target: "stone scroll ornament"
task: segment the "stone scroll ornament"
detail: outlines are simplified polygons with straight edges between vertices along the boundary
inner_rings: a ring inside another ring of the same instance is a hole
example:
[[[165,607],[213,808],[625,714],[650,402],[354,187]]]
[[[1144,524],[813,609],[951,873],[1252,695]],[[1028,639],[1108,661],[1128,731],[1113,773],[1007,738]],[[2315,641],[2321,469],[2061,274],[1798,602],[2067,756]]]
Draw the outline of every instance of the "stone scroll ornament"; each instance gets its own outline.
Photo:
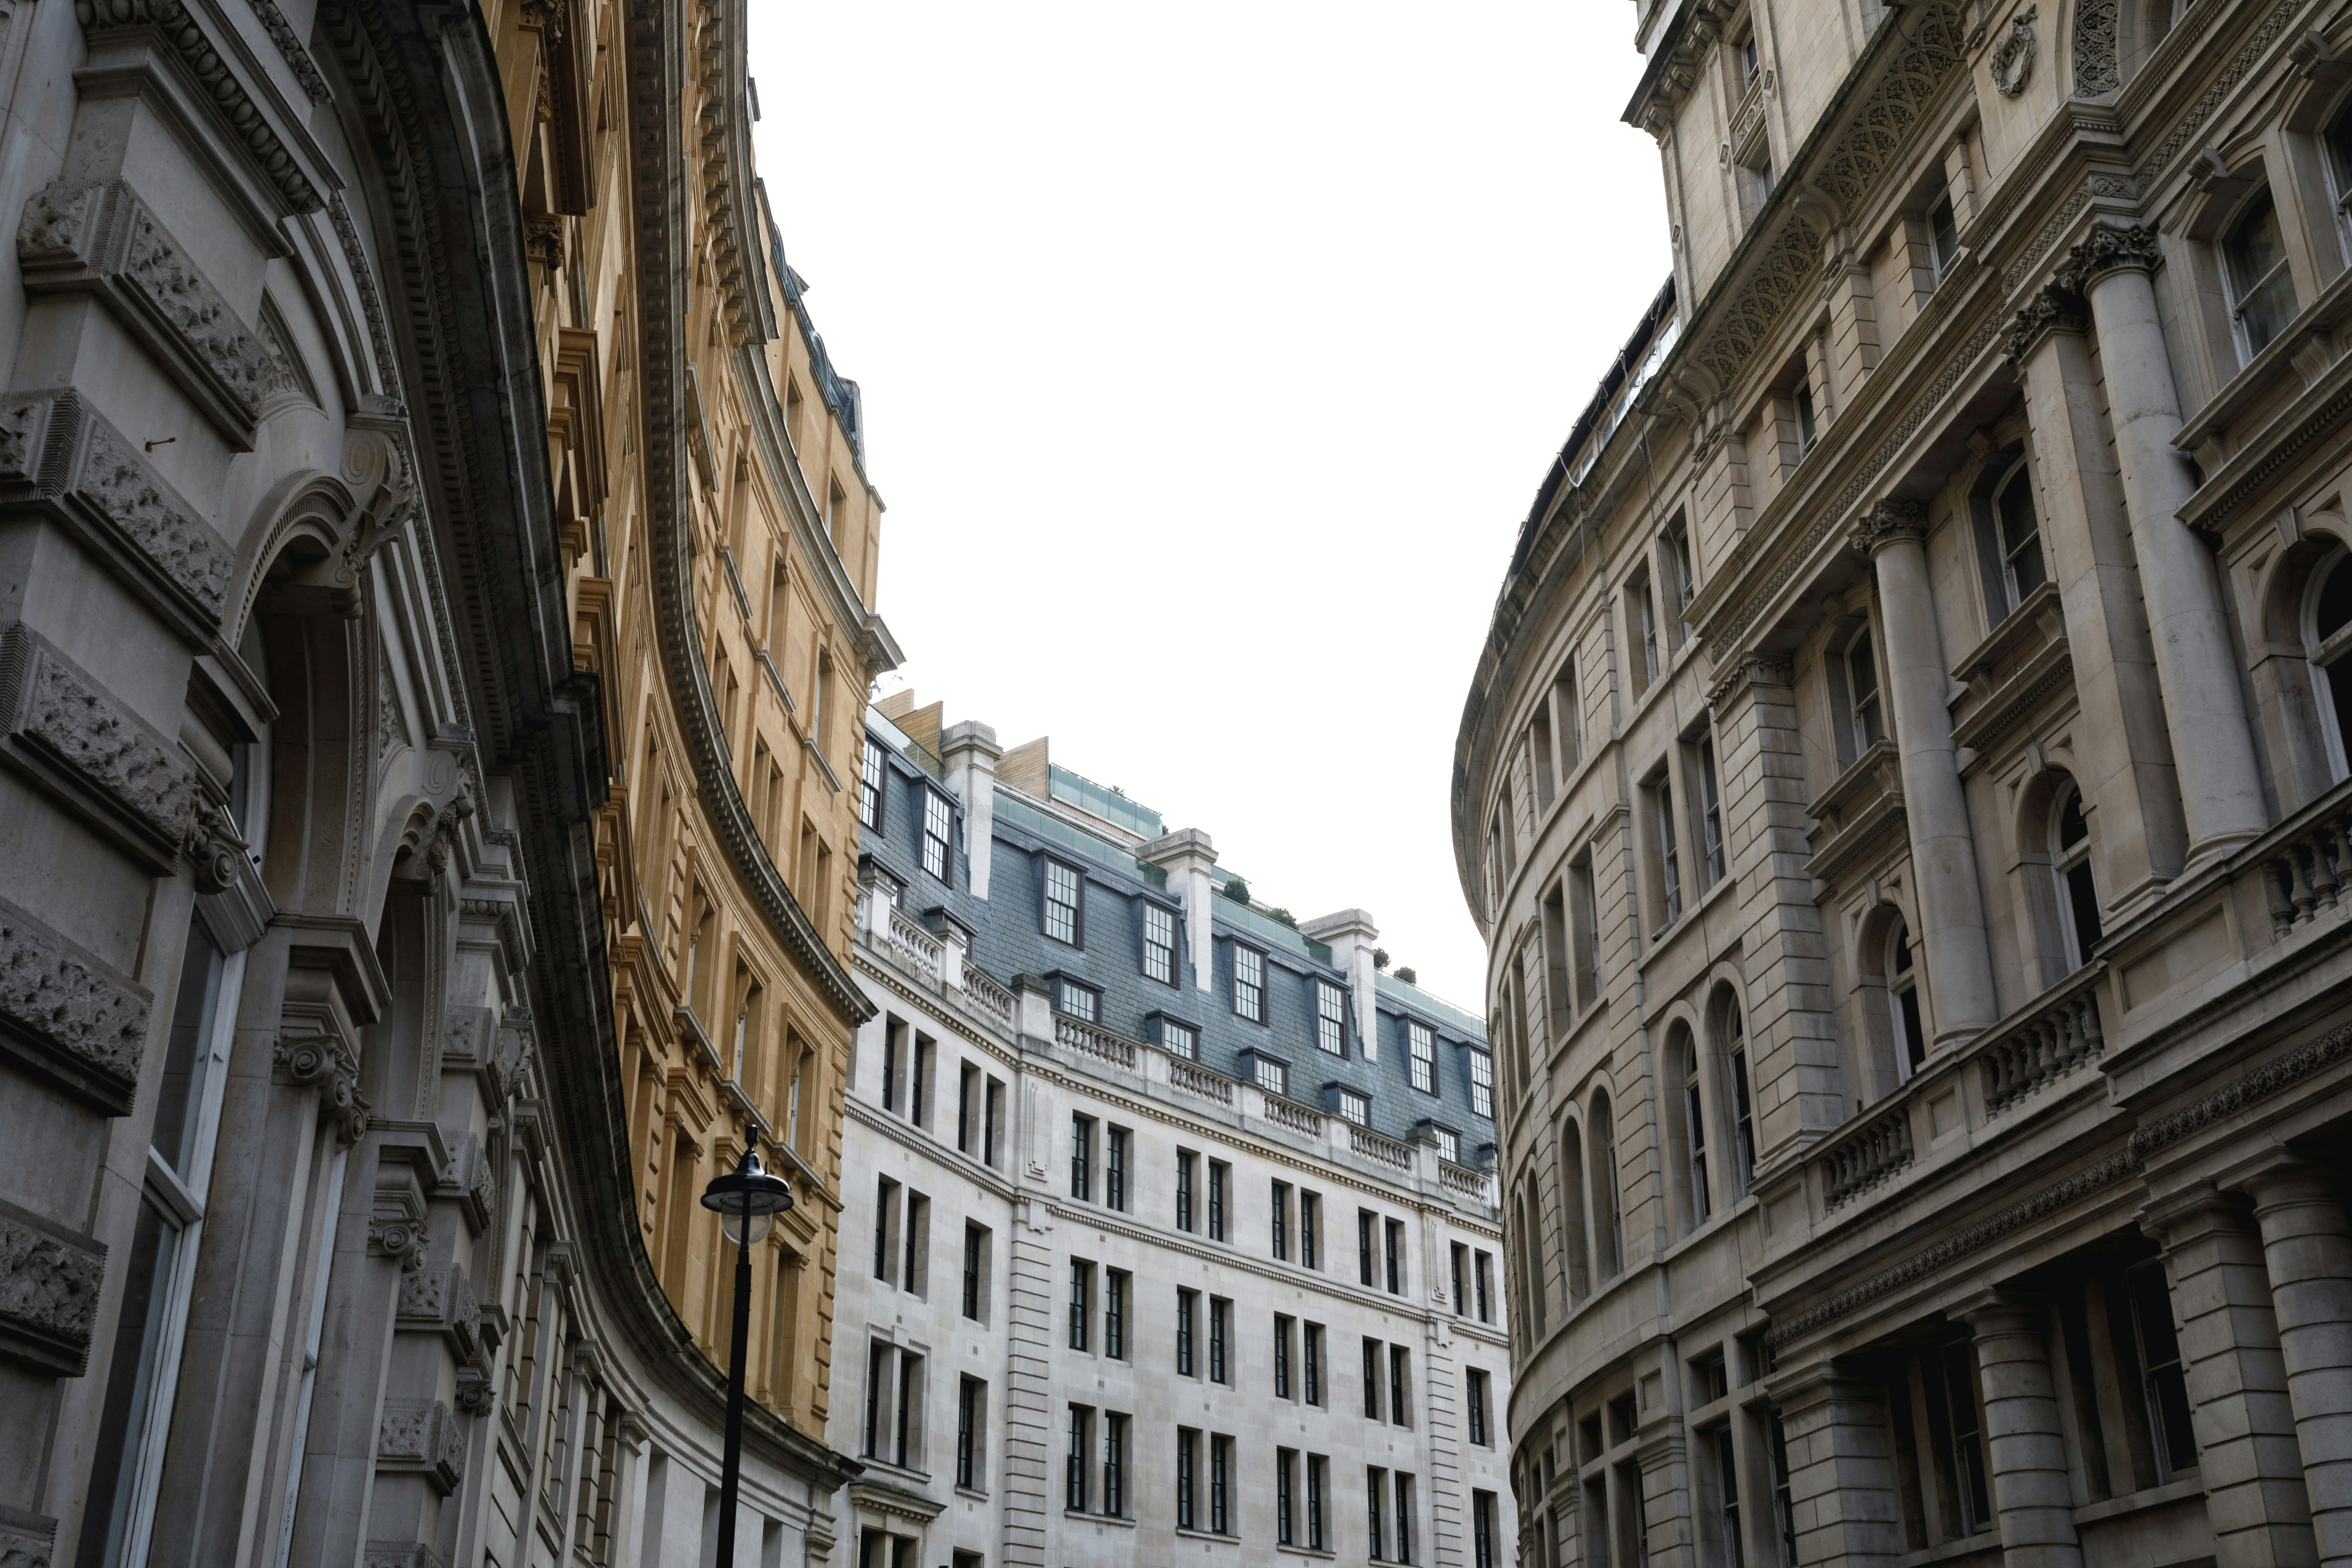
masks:
[[[2030,6],[2013,17],[2008,30],[1990,58],[1990,70],[1996,88],[2004,97],[2019,97],[2029,82],[2036,58],[2036,42],[2032,25],[2038,17],[2038,6]]]
[[[274,1050],[275,1062],[289,1082],[299,1087],[317,1084],[320,1089],[322,1105],[334,1117],[341,1140],[345,1144],[355,1143],[365,1131],[373,1106],[358,1086],[358,1061],[346,1047],[330,1036],[317,1035],[279,1040]]]

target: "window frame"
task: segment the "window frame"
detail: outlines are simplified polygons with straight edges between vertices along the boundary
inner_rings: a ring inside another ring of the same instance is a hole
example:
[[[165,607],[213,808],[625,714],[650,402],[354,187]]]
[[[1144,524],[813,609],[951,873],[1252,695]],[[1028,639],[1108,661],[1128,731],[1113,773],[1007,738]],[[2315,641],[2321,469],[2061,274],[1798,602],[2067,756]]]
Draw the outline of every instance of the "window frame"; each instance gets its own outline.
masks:
[[[1409,1068],[1409,1081],[1415,1091],[1442,1100],[1435,1061],[1437,1037],[1433,1029],[1416,1019],[1407,1018],[1405,1024]]]
[[[1361,1091],[1343,1086],[1335,1086],[1333,1110],[1342,1120],[1357,1127],[1370,1131],[1370,1098]]]
[[[2070,778],[2053,795],[2048,822],[2049,855],[2071,973],[2082,969],[2103,936],[2103,919],[2093,861],[2093,843],[2079,783]],[[2075,806],[2075,821],[2083,826],[2080,837],[2069,842],[2065,837],[2067,806]]]
[[[1340,985],[1318,977],[1311,982],[1315,994],[1316,1046],[1318,1050],[1340,1059],[1349,1058],[1347,993]]]
[[[1475,1115],[1490,1121],[1494,1120],[1493,1095],[1494,1086],[1492,1052],[1475,1047],[1465,1047],[1472,1110]]]
[[[955,812],[952,800],[940,790],[925,785],[920,860],[925,872],[944,884],[951,884],[953,869],[952,857],[955,830]]]
[[[1180,930],[1177,912],[1153,900],[1140,900],[1141,907],[1139,923],[1139,933],[1141,943],[1141,972],[1144,978],[1171,986],[1177,985],[1181,978]],[[1167,939],[1164,944],[1153,942],[1154,918],[1165,923]],[[1156,973],[1153,966],[1155,952],[1165,954],[1166,973]]]
[[[1230,1003],[1234,1016],[1261,1026],[1267,1024],[1267,955],[1265,951],[1234,938],[1230,942],[1232,955],[1229,969]],[[1254,976],[1249,982],[1250,1008],[1244,1008],[1244,955],[1248,957]]]
[[[883,792],[888,773],[884,749],[872,734],[865,736],[865,752],[861,760],[859,816],[861,828],[878,837],[886,837],[883,826]]]
[[[1074,863],[1048,854],[1041,857],[1040,881],[1040,932],[1048,939],[1081,952],[1085,950],[1085,871]],[[1070,878],[1070,900],[1065,905],[1055,898],[1055,876],[1057,871]],[[1062,907],[1069,909],[1069,936],[1060,935],[1055,929],[1054,912]]]
[[[2274,195],[2272,182],[2266,176],[2255,190],[2248,194],[2221,229],[2217,244],[2224,300],[2229,311],[2233,339],[2243,364],[2256,357],[2299,316],[2302,307],[2291,267],[2291,250],[2285,240],[2286,226]],[[2265,210],[2279,244],[2276,258],[2252,280],[2242,277],[2240,258],[2242,237],[2261,220]],[[2285,284],[2285,310],[2258,342],[2248,316],[2263,297],[2282,281]]]

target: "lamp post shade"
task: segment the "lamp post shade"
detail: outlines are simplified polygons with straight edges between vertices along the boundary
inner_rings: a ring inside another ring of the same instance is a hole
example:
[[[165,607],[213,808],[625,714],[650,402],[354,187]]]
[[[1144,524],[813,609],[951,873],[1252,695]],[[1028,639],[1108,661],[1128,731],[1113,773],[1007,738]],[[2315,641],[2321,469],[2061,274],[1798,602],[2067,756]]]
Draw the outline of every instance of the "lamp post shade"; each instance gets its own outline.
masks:
[[[764,1170],[755,1147],[747,1148],[736,1170],[711,1180],[700,1199],[701,1205],[719,1214],[726,1237],[740,1247],[763,1240],[771,1228],[773,1215],[794,1205],[790,1183]]]

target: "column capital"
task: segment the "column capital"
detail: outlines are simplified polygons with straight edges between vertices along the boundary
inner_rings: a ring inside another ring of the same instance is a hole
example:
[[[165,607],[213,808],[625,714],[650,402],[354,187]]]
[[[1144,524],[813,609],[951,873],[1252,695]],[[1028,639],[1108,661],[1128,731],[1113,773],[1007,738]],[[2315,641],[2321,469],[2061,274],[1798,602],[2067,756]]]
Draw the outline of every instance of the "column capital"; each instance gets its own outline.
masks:
[[[2235,1183],[2252,1198],[2258,1220],[2268,1212],[2316,1205],[2326,1205],[2341,1213],[2344,1205],[2327,1171],[2289,1152],[2282,1151],[2275,1157],[2240,1176]]]
[[[2086,334],[2089,324],[2089,310],[2084,299],[2063,282],[2053,280],[2037,289],[2016,312],[2003,340],[2003,355],[2021,369],[2033,352],[2053,333]]]
[[[1925,504],[1916,500],[1885,498],[1864,510],[1853,526],[1850,542],[1856,554],[1874,558],[1881,549],[1904,541],[1923,541],[1927,531]]]
[[[2084,240],[2069,247],[2066,261],[2058,268],[2057,280],[2062,287],[2085,297],[2096,282],[2116,271],[2133,270],[2150,275],[2164,263],[2158,232],[2153,226],[2143,224],[2122,226],[2095,224]]]

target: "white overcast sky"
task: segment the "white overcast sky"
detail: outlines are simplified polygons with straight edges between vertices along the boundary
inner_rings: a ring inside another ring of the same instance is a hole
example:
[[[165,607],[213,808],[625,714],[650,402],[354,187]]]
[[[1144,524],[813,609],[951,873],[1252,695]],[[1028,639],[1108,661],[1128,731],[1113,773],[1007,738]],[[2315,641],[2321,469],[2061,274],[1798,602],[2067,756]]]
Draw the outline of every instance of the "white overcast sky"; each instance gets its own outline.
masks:
[[[776,0],[751,7],[759,159],[789,256],[838,369],[863,388],[869,470],[886,502],[878,606],[908,654],[902,680],[1011,744],[1050,733],[1053,759],[1213,837],[1223,864],[1301,918],[1360,905],[1428,988],[1480,1013],[1485,954],[1460,893],[1448,826],[1450,765],[1464,699],[1515,533],[1550,458],[1670,265],[1655,143],[1618,119],[1638,77],[1631,4],[1549,0],[1541,4],[1134,4]]]

